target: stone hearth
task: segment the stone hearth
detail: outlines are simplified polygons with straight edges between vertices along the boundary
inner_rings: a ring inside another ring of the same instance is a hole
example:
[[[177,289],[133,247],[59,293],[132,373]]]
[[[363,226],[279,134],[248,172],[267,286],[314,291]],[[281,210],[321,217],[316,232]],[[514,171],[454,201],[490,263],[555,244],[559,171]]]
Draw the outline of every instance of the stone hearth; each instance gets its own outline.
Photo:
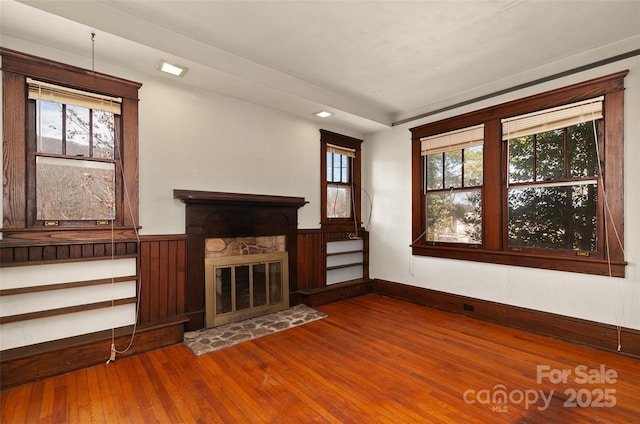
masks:
[[[238,322],[224,325],[210,329],[206,329],[185,333],[184,337],[185,343],[197,356],[218,350],[294,327],[326,317],[327,315],[305,305],[301,304],[286,310]]]

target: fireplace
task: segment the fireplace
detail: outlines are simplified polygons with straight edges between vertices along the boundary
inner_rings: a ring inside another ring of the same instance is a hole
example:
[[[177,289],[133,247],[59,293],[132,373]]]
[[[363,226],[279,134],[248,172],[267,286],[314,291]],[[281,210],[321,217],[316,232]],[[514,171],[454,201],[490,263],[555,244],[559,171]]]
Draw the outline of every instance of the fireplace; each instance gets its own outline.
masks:
[[[210,326],[271,312],[272,310],[289,307],[291,294],[297,291],[297,210],[307,202],[303,198],[294,197],[212,192],[185,190],[174,190],[174,198],[181,200],[186,206],[187,260],[185,302],[185,308],[189,321],[186,325],[185,331],[193,331]],[[246,305],[253,306],[254,311],[248,311]],[[276,271],[279,265],[282,269],[279,275]],[[234,317],[229,312],[237,312]],[[218,292],[221,297],[216,298]]]

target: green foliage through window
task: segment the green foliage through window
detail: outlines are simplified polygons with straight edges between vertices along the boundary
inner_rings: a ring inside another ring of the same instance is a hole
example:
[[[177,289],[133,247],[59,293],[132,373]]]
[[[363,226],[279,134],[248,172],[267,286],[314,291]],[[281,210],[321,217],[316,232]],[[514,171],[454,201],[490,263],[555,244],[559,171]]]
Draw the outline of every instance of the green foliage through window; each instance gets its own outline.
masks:
[[[426,240],[432,242],[478,244],[482,242],[482,194],[481,187],[483,183],[483,145],[470,147],[431,154],[424,156],[424,165],[426,176]]]
[[[596,128],[602,121],[597,122],[586,122],[559,129],[520,137],[508,140],[509,158],[508,219],[508,246],[513,247],[523,247],[588,251],[597,251],[597,206],[598,202]]]

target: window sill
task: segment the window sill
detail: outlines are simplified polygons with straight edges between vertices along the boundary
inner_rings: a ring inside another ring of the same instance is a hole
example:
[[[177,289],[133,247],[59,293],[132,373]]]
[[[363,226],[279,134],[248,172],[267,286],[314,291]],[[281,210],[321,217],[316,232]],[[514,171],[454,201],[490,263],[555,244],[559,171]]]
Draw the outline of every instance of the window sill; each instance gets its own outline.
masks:
[[[354,231],[355,225],[353,218],[338,218],[327,221],[323,221],[320,223],[323,230],[327,230],[334,231],[339,230]],[[362,230],[361,224],[358,219],[357,230]]]
[[[553,270],[625,278],[626,262],[609,262],[601,259],[578,257],[574,258],[562,257],[550,255],[534,254],[519,252],[508,252],[483,250],[478,248],[462,247],[432,246],[413,244],[412,249],[412,254],[418,256],[425,256],[508,265]]]
[[[47,227],[34,228],[0,228],[0,232],[2,235],[1,243],[3,247],[12,246],[65,244],[89,242],[107,242],[113,239],[118,240],[136,240],[136,231],[133,227],[121,226],[108,226],[104,228],[61,227],[45,228]]]

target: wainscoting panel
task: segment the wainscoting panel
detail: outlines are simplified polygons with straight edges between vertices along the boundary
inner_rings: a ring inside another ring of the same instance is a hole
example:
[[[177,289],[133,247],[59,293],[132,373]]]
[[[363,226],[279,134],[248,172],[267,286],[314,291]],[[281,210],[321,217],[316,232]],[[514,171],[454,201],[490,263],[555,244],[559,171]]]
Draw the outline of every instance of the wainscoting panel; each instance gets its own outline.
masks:
[[[298,290],[304,290],[315,289],[325,286],[326,270],[326,244],[322,231],[318,229],[298,230]]]
[[[126,276],[133,276],[137,275],[135,258],[127,258],[123,259],[108,259],[76,262],[60,261],[55,263],[19,266],[0,267],[0,288],[2,295],[8,295],[8,290],[28,287],[32,288],[76,281],[85,281],[115,278]]]
[[[89,242],[79,245],[65,245],[60,239],[52,246],[39,246],[34,250],[6,239],[2,243],[3,256],[12,260],[0,263],[0,297],[2,334],[1,369],[0,381],[3,388],[101,363],[108,359],[113,336],[116,342],[119,358],[173,344],[182,342],[185,322],[186,242],[186,235],[155,235],[141,237],[139,242],[117,242],[114,253],[115,259],[111,260],[110,244]],[[132,338],[137,315],[136,335],[130,348],[126,349]],[[45,259],[39,260],[39,252],[50,252]],[[84,249],[76,246],[91,246]]]
[[[104,330],[133,324],[135,320],[135,308],[125,304],[135,303],[137,275],[135,258],[87,261],[72,263],[59,263],[0,268],[0,328],[2,335],[0,346],[1,351]],[[126,281],[114,282],[124,276]],[[112,305],[118,308],[117,313],[111,309]]]
[[[147,236],[142,239],[140,249],[140,259],[141,289],[139,322],[143,324],[176,316],[183,316],[185,312],[186,249],[186,236],[171,237]]]
[[[132,298],[131,303],[112,307],[106,304],[99,309],[68,313],[40,318],[29,319],[2,324],[2,350],[5,350],[73,337],[126,326],[134,324],[135,318],[135,298]]]

